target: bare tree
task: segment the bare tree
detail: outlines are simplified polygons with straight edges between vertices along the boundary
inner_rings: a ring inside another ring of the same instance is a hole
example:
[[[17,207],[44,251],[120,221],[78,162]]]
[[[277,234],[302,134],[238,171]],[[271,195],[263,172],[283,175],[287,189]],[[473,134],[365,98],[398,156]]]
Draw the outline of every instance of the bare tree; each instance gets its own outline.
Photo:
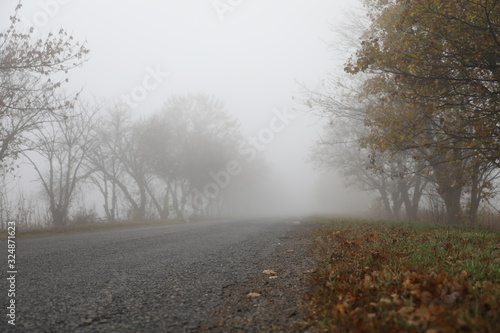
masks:
[[[103,208],[108,222],[115,222],[119,217],[119,203],[118,199],[120,194],[118,183],[120,183],[122,168],[120,157],[122,154],[123,149],[125,149],[123,140],[131,125],[130,116],[123,105],[115,105],[105,116],[101,116],[95,124],[96,142],[95,151],[87,156],[86,167],[90,172],[89,180],[101,192],[103,199]]]
[[[109,221],[115,221],[118,205],[117,199],[120,193],[128,204],[127,217],[136,220],[143,220],[148,218],[147,206],[150,178],[147,172],[147,168],[143,152],[142,133],[140,127],[132,121],[128,108],[123,104],[114,105],[107,118],[102,118],[96,126],[96,138],[98,142],[95,153],[88,156],[86,164],[92,174],[91,179],[101,192],[104,199],[104,208]]]
[[[0,34],[0,172],[7,172],[11,170],[13,161],[23,152],[33,148],[30,133],[42,127],[45,122],[49,121],[61,111],[70,108],[74,103],[78,94],[71,96],[66,96],[61,92],[61,88],[68,80],[68,71],[82,64],[88,51],[84,45],[74,41],[73,37],[62,29],[57,33],[51,33],[45,38],[33,38],[33,30],[27,33],[21,32],[17,27],[19,12],[22,3],[19,3],[10,19],[10,26]]]
[[[93,120],[98,109],[94,106],[85,105],[79,102],[76,110],[68,111],[68,115],[61,119],[56,119],[45,126],[35,134],[37,145],[36,153],[28,153],[24,155],[34,167],[48,200],[53,226],[63,226],[67,224],[70,208],[78,185],[89,176],[84,169],[83,164],[86,156],[92,153],[94,145]]]
[[[212,97],[199,94],[197,95],[174,96],[167,101],[162,109],[146,120],[133,121],[127,107],[123,105],[115,105],[107,117],[101,118],[95,128],[97,145],[93,154],[87,156],[86,168],[91,174],[90,178],[103,195],[105,212],[109,221],[116,219],[120,197],[128,208],[128,218],[136,220],[150,219],[158,217],[164,221],[172,216],[183,218],[193,213],[193,208],[198,207],[197,214],[210,212],[214,214],[223,211],[229,202],[223,196],[230,188],[229,183],[238,184],[229,179],[224,179],[228,184],[217,185],[216,194],[212,197],[208,206],[201,208],[193,204],[195,193],[203,191],[206,185],[214,181],[214,175],[225,170],[229,161],[236,158],[238,146],[242,141],[238,123],[229,116],[221,102]]]

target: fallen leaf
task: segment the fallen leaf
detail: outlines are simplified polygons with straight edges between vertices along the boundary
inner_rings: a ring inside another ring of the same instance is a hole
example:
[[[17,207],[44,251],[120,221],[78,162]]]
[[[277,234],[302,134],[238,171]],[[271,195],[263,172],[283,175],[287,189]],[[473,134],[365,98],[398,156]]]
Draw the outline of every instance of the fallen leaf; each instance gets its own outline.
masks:
[[[429,308],[421,307],[417,309],[416,310],[412,319],[413,321],[420,322],[425,322],[430,320],[430,314],[428,309]]]
[[[387,298],[381,298],[379,301],[379,303],[384,304],[390,304],[392,303],[391,299]]]
[[[471,254],[467,252],[468,253],[463,253],[460,255],[460,259],[464,260],[467,259],[472,258],[472,255]]]
[[[284,252],[289,253],[293,253],[296,251],[294,250],[287,250]]]
[[[419,299],[422,297],[422,291],[419,289],[415,289],[410,292],[411,295],[416,298]]]
[[[264,270],[262,273],[269,275],[273,275],[277,274],[277,272],[273,270]]]
[[[247,294],[246,297],[251,298],[260,297],[261,295],[261,294],[253,292],[251,292]]]
[[[346,312],[345,306],[343,304],[339,304],[335,306],[336,309],[341,312],[344,313]]]
[[[270,276],[269,279],[276,279],[279,277],[277,276]]]
[[[427,307],[432,315],[437,315],[441,314],[445,312],[445,308],[441,305],[437,304],[432,304]]]
[[[415,311],[414,307],[403,307],[398,310],[398,313],[402,315],[407,315]]]
[[[423,293],[422,291],[421,297],[422,301],[429,301],[433,299],[433,294],[428,291],[424,291]]]

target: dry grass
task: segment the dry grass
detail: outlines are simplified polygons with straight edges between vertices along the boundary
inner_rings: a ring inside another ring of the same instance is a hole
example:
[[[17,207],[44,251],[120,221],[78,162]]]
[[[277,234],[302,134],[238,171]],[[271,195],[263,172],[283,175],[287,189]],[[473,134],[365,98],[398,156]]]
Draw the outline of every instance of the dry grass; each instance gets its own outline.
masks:
[[[62,227],[54,227],[34,229],[35,228],[25,229],[18,227],[16,231],[16,235],[17,237],[50,235],[72,233],[117,229],[142,227],[181,224],[187,223],[184,219],[170,219],[168,220],[136,221],[119,222],[111,223],[98,223],[75,225],[70,225]],[[190,222],[197,222],[209,220],[213,218],[198,218],[194,219],[190,219]],[[8,230],[0,230],[0,236],[6,236]]]

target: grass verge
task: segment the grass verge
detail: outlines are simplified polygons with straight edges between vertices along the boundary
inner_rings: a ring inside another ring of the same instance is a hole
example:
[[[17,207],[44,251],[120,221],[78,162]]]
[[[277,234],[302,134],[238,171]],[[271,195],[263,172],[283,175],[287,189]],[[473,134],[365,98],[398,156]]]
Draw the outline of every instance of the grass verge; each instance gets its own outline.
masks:
[[[124,222],[104,223],[96,223],[76,225],[70,225],[61,227],[35,228],[31,228],[27,229],[17,228],[16,233],[16,237],[35,236],[45,236],[70,233],[74,233],[92,231],[119,229],[159,226],[167,225],[182,224],[187,222],[183,219],[170,219],[168,220],[135,221]],[[192,218],[189,222],[199,222],[211,220],[216,218]],[[0,230],[0,236],[7,236],[7,230]]]
[[[315,232],[314,254],[318,262],[318,269],[312,276],[313,288],[306,298],[312,308],[308,320],[317,331],[341,332],[500,332],[500,234],[487,231],[446,226],[400,223],[335,220],[325,220],[325,225]]]

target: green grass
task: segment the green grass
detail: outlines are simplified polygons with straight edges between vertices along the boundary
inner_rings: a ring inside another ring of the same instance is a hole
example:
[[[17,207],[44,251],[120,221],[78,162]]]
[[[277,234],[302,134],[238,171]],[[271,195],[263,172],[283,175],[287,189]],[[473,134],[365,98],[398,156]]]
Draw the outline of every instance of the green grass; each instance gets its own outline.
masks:
[[[314,218],[324,224],[315,233],[314,253],[319,267],[313,278],[313,290],[308,297],[312,309],[309,320],[317,330],[336,332],[424,332],[456,331],[500,332],[500,234],[484,230],[423,224],[345,220]]]

